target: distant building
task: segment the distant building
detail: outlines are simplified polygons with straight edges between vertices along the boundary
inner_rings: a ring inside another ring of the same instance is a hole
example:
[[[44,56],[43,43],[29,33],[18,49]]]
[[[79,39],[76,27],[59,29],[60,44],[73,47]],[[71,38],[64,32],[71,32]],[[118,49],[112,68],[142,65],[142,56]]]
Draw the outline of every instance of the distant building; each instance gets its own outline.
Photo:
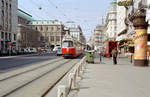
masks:
[[[40,33],[40,41],[43,42],[39,45],[42,47],[54,48],[56,46],[61,46],[62,44],[62,40],[64,33],[65,35],[64,30],[64,25],[60,22],[57,20],[35,20],[31,22],[30,23],[29,25],[36,28],[36,31],[37,29]]]
[[[87,45],[91,48],[90,49],[94,49],[94,39],[92,35],[90,38],[89,36],[89,40],[88,38],[86,45]],[[87,49],[88,51],[88,48],[86,48]]]
[[[106,27],[107,25],[106,29],[107,27],[106,32],[107,37],[108,35],[108,40],[116,40],[117,32],[117,4],[116,0],[113,0],[115,1],[111,2],[109,9],[109,11],[106,18]]]
[[[28,25],[29,23],[29,22],[33,21],[33,19],[31,15],[27,13],[20,9],[18,9],[18,32],[17,36],[18,40],[18,48],[36,48],[40,47],[40,32],[35,29],[35,27],[32,27]]]
[[[0,14],[0,53],[3,54],[9,54],[13,51],[17,49],[17,23],[18,25],[17,20],[17,14],[18,0],[0,0],[0,11],[1,9]]]
[[[96,28],[94,30],[94,36],[93,34],[94,43],[96,50],[99,46],[103,46],[105,40],[104,39],[105,35],[104,37],[104,31],[103,33],[104,29],[104,25],[100,25],[96,26]]]
[[[69,27],[70,33],[71,36],[81,42],[85,44],[86,42],[85,36],[83,34],[82,30],[80,26],[72,26],[74,27]]]

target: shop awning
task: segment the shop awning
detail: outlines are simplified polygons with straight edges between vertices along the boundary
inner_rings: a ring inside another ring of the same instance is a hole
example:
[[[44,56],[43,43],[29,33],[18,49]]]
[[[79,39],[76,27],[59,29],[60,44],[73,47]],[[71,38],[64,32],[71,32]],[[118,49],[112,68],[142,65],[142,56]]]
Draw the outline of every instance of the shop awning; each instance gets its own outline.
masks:
[[[125,29],[121,32],[117,35],[119,36],[123,34],[126,34],[127,32],[127,28]]]
[[[134,47],[134,39],[130,38],[122,38],[124,39],[120,40],[119,47],[130,46],[130,47]]]
[[[127,46],[131,47],[134,47],[134,44],[130,44]]]
[[[120,40],[120,42],[123,41],[133,41],[133,39],[131,38],[122,38],[124,39]]]

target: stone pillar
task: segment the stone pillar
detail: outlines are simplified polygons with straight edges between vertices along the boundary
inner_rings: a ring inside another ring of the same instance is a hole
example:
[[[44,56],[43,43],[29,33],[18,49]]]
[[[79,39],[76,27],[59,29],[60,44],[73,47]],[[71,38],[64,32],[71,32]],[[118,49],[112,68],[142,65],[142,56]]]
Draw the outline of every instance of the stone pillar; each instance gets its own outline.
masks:
[[[134,61],[134,65],[137,66],[148,66],[147,55],[147,36],[148,38],[147,34],[147,30],[148,24],[145,20],[146,15],[145,14],[145,13],[141,11],[140,10],[136,16],[135,16],[133,21],[133,25],[135,28],[135,36],[134,40],[135,40],[134,46],[135,44],[134,48],[135,46]]]

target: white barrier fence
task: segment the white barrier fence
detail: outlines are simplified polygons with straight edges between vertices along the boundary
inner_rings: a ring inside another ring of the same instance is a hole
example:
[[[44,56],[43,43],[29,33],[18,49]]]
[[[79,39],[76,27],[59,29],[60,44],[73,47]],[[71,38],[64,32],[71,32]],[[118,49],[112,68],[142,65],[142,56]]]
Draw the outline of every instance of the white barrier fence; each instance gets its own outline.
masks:
[[[81,76],[83,73],[84,67],[85,69],[86,61],[86,57],[83,57],[80,62],[76,64],[74,68],[73,73],[70,73],[69,76],[69,86],[68,87],[64,85],[60,85],[58,88],[58,90],[57,97],[67,97],[71,90],[78,90],[78,86],[77,85],[78,80],[81,80]]]

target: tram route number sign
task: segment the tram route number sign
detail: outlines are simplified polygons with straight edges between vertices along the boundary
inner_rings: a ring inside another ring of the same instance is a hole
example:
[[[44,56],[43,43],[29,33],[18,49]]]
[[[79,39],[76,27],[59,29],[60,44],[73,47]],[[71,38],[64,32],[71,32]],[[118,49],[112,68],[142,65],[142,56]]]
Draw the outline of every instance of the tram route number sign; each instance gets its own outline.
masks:
[[[123,0],[118,2],[118,6],[129,6],[133,5],[133,0]]]

